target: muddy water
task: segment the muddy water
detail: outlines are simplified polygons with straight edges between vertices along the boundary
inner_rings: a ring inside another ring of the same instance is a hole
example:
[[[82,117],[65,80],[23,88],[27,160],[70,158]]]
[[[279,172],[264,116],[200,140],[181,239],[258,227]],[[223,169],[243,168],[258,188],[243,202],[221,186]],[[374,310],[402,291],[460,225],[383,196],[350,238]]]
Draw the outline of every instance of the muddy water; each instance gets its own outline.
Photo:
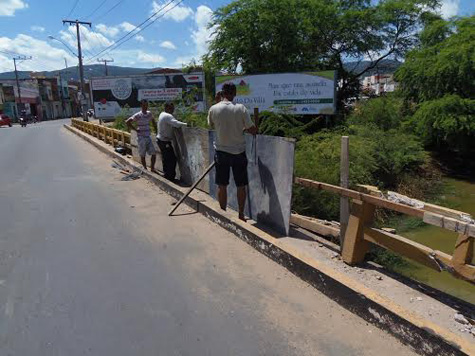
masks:
[[[440,273],[411,261],[408,261],[408,266],[398,270],[398,272],[425,283],[438,289],[475,304],[475,285],[456,279],[446,272]],[[444,199],[447,203],[446,206],[462,211],[475,216],[475,183],[449,178],[444,179],[446,187]],[[404,233],[403,236],[430,247],[447,253],[451,255],[453,253],[457,235],[444,229],[427,225]]]

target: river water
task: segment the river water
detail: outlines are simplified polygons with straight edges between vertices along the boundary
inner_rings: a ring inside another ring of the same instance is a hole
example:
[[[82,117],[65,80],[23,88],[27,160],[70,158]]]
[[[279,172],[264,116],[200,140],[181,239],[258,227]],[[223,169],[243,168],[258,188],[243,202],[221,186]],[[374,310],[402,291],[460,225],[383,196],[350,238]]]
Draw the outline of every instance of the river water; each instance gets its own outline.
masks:
[[[446,272],[438,272],[407,259],[408,265],[401,268],[397,268],[397,272],[422,282],[426,284],[472,303],[475,304],[475,285],[469,283],[455,278],[450,274]],[[445,194],[443,198],[447,203],[446,205],[454,209],[462,211],[475,216],[475,183],[465,181],[451,178],[444,178],[445,190]],[[427,225],[406,232],[402,234],[403,236],[437,250],[445,252],[452,256],[458,234],[433,226]]]

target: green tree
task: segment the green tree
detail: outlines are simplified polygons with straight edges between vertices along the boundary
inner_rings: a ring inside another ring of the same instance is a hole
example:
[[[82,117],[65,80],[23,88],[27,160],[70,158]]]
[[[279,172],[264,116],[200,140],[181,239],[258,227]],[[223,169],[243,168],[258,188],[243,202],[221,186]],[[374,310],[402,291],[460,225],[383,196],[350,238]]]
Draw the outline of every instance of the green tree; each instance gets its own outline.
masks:
[[[358,77],[377,66],[380,61],[388,57],[399,58],[417,42],[417,31],[421,24],[426,13],[439,3],[435,0],[382,0],[376,4],[369,0],[236,0],[216,11],[211,26],[216,29],[215,36],[210,45],[210,49],[205,59],[213,68],[234,72],[240,67],[246,73],[276,72],[314,70],[335,68],[338,72],[340,101],[357,94],[360,88]],[[345,69],[344,61],[348,59],[361,59],[365,57],[372,58],[372,64],[358,73]]]
[[[426,143],[441,149],[448,149],[465,155],[475,150],[475,16],[447,21],[433,17],[428,20],[424,30],[420,36],[420,46],[409,53],[404,64],[396,71],[396,77],[400,84],[400,91],[407,101],[417,104],[414,115],[410,121],[410,127],[415,129],[418,134],[425,139]]]

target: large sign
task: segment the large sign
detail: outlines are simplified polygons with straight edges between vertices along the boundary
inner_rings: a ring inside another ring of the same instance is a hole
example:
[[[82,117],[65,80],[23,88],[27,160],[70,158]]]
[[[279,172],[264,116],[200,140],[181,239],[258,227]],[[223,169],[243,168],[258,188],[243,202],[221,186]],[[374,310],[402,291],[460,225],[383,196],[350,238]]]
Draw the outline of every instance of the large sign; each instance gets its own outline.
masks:
[[[199,111],[205,111],[204,83],[204,77],[203,73],[191,74],[174,73],[170,74],[126,76],[120,77],[104,77],[91,79],[91,89],[96,117],[104,119],[113,119],[126,107],[128,107],[129,114],[140,110],[140,101],[143,99],[160,102],[171,101],[176,99],[185,98],[188,94],[193,93],[195,105],[192,110]]]
[[[244,104],[250,110],[257,108],[261,111],[285,111],[295,114],[323,114],[330,115],[335,113],[335,84],[336,80],[335,75],[335,71],[325,71],[321,72],[288,73],[274,74],[247,75],[239,76],[216,76],[216,91],[220,91],[224,83],[234,83],[237,88],[237,95],[235,102]]]

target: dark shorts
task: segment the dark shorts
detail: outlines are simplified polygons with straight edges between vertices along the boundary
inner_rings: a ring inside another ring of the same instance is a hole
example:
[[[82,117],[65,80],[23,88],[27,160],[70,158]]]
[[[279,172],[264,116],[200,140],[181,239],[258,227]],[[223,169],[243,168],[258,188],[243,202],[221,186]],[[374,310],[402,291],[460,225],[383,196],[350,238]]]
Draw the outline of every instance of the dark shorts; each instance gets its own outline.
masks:
[[[229,185],[230,169],[232,169],[233,173],[234,180],[237,187],[240,187],[248,185],[248,178],[247,167],[248,163],[247,158],[245,152],[238,154],[231,154],[226,152],[220,151],[216,151],[215,155],[216,169],[216,175],[215,184],[225,186]]]

